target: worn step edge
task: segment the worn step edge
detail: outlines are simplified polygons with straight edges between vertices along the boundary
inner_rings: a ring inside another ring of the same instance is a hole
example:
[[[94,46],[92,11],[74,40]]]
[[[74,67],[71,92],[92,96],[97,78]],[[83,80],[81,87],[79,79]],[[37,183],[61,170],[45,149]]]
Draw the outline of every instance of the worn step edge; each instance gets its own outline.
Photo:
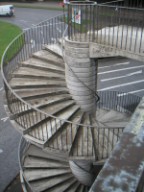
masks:
[[[46,117],[48,118],[45,118],[38,122],[32,126],[25,130],[24,130],[23,134],[27,134],[38,126],[40,126],[43,122],[44,124],[46,120],[47,121],[52,117],[48,116]],[[75,103],[73,100],[71,103],[66,106],[62,107],[64,108],[59,109],[50,115],[56,116],[54,115],[56,115],[64,110],[65,110],[70,107],[74,105]]]
[[[58,135],[60,134],[64,127],[63,126],[68,123],[66,122],[62,122],[64,123],[60,123],[62,124],[58,127],[60,128],[56,128],[58,129],[57,132],[56,132],[44,143],[44,147],[50,146],[49,145],[52,141],[53,143],[53,141],[57,136]],[[69,120],[70,122],[71,116],[72,118],[75,114],[80,108],[79,106],[73,111],[72,115],[71,113],[70,116],[65,120]]]
[[[49,63],[53,64],[60,67],[64,67],[64,63],[62,58],[59,57],[59,59],[56,54],[52,53],[54,54],[39,55],[37,53],[33,53],[32,57],[34,58],[41,59],[39,60],[45,61]],[[48,52],[47,50],[46,52]],[[51,57],[48,57],[49,56]]]
[[[36,64],[29,62],[31,61],[24,61],[26,62],[22,62],[20,65],[23,67],[30,67],[31,68],[43,70],[55,73],[65,74],[64,69],[58,69],[54,67],[50,66],[45,67],[47,66],[38,65],[34,65]]]

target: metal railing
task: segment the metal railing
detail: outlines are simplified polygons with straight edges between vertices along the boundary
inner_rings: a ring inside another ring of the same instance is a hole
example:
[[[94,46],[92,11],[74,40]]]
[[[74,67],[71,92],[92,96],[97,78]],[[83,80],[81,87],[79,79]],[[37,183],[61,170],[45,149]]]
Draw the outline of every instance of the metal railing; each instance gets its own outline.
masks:
[[[140,8],[144,7],[144,1],[142,0],[134,0],[136,1],[130,0],[113,0],[109,1],[109,0],[107,2],[101,3],[100,4],[110,5],[119,6],[132,7],[136,8]]]
[[[19,96],[15,92],[10,86],[9,81],[11,79],[13,71],[14,71],[21,66],[21,62],[29,58],[33,53],[42,49],[45,44],[48,45],[54,46],[59,43],[63,35],[63,33],[67,25],[65,21],[66,21],[66,17],[62,15],[43,22],[32,28],[27,30],[14,39],[6,49],[2,58],[2,74],[4,82],[5,89],[8,106],[12,116],[17,123],[25,130],[35,125],[39,126],[41,121],[41,129],[38,131],[34,130],[31,134],[31,136],[42,141],[46,141],[51,135],[53,129],[58,130],[59,125],[63,125],[67,124],[69,125],[66,130],[66,134],[70,134],[71,139],[69,141],[65,141],[61,140],[61,144],[57,143],[56,145],[46,145],[52,148],[63,150],[68,150],[72,143],[72,130],[80,128],[83,126],[87,129],[87,133],[88,131],[93,129],[97,139],[96,147],[97,151],[101,151],[101,153],[96,156],[97,160],[108,157],[115,144],[119,139],[124,129],[120,127],[116,129],[109,127],[94,126],[90,125],[76,124],[70,121],[65,120],[49,114],[45,112],[39,108],[34,107],[25,101]],[[112,109],[121,112],[127,112],[131,113],[134,111],[140,100],[139,96],[135,96],[127,94],[123,94],[123,96],[119,97],[120,92],[116,92],[99,92],[100,100],[97,104],[97,108]],[[102,10],[112,9],[115,7],[97,6],[98,11],[96,12],[99,17],[96,19],[98,24],[96,29],[101,29],[104,26],[106,26],[106,21],[109,21],[111,25],[109,26],[115,26],[116,22],[122,17],[122,12],[118,12],[121,14],[121,17],[115,17],[115,12],[112,12],[112,15],[108,16],[100,14]],[[21,166],[23,159],[24,152],[28,147],[26,142],[23,138],[19,148],[19,160]],[[96,30],[91,26],[96,26],[86,23],[87,28],[87,32],[91,31],[94,35],[88,37],[94,39],[100,34],[93,32]],[[9,61],[11,50],[18,46],[20,48],[14,56]],[[82,155],[90,156],[94,154],[93,147],[90,153],[84,154]],[[70,34],[69,30],[70,39],[73,39],[73,36],[75,33]],[[133,21],[137,26],[138,23],[132,19],[132,23]],[[61,30],[56,29],[58,25],[60,26]],[[91,10],[91,8],[88,8],[88,14]],[[80,32],[77,28],[74,32]],[[27,186],[30,190],[30,187],[27,182]],[[78,39],[81,41],[82,36]],[[50,126],[51,133],[48,129]],[[125,24],[125,18],[123,22]],[[86,37],[87,37],[87,33],[85,33]],[[99,143],[101,139],[102,143]],[[136,15],[137,11],[134,12]],[[141,13],[141,9],[139,13],[137,14]],[[79,155],[79,150],[77,154]],[[91,20],[94,22],[94,19]],[[122,22],[122,19],[119,20]],[[111,140],[110,142],[109,137]]]
[[[144,9],[136,8],[132,8],[121,6],[105,4],[87,4],[81,3],[73,2],[68,4],[68,21],[72,21],[68,26],[68,38],[73,41],[92,42],[108,46],[136,54],[140,54],[143,55],[144,48],[143,44],[144,40]]]
[[[67,25],[63,21],[65,15],[61,15],[41,23],[39,25],[27,30],[23,33],[13,40],[7,48],[3,56],[2,61],[2,74],[4,82],[5,89],[7,102],[9,110],[11,114],[11,119],[14,119],[17,124],[21,126],[25,133],[29,133],[33,137],[44,143],[58,130],[61,125],[67,124],[68,126],[66,130],[66,134],[68,131],[72,135],[72,130],[77,130],[78,126],[80,127],[84,126],[87,129],[95,128],[97,135],[97,139],[98,141],[101,134],[98,133],[100,129],[104,131],[108,132],[107,128],[101,128],[100,125],[97,131],[97,126],[95,127],[91,125],[85,125],[77,123],[56,117],[56,115],[52,115],[43,111],[42,108],[35,107],[31,105],[20,97],[10,86],[9,81],[11,79],[13,71],[20,66],[22,61],[24,61],[30,57],[33,53],[42,49],[45,44],[49,45],[54,46],[59,43],[59,40],[63,37],[63,32]],[[123,97],[118,97],[119,92],[98,92],[101,99],[97,104],[97,107],[101,108],[112,109],[121,112],[128,112],[132,113],[139,102],[139,97],[125,94],[124,93]],[[56,148],[62,150],[68,150],[72,142],[72,136],[70,141],[65,141],[64,145],[62,140],[60,145],[58,142],[54,145],[46,145],[52,148]],[[8,57],[12,49],[17,46],[21,47],[21,48],[14,57],[9,62]],[[57,26],[60,25],[62,30],[58,32],[61,34],[56,34]],[[111,128],[114,138],[116,138],[114,128]],[[34,129],[39,126],[41,126],[39,130]],[[92,155],[94,151],[90,151],[92,152],[87,155]],[[118,132],[117,137],[119,139],[119,134]],[[29,132],[30,129],[34,131]],[[123,131],[118,131],[120,133]]]
[[[102,5],[107,5],[110,6],[108,5],[120,6],[124,6],[124,2],[126,1],[122,0],[115,0],[113,1],[109,1],[102,3],[99,4]]]
[[[7,80],[11,78],[11,74],[14,70],[20,66],[21,66],[21,62],[27,60],[33,53],[42,49],[45,45],[49,45],[52,50],[55,46],[55,45],[59,44],[59,41],[62,37],[64,30],[67,25],[64,21],[64,19],[65,15],[63,14],[58,16],[57,16],[48,20],[46,20],[26,30],[14,39],[9,45],[6,49],[3,55],[2,62],[2,71],[3,77],[7,79]],[[10,58],[12,50],[16,49],[17,46],[17,50],[14,56]]]
[[[30,144],[29,142],[24,139],[26,138],[21,137],[21,139],[19,145],[18,154],[18,158],[20,169],[22,176],[21,174],[22,179],[21,177],[21,182],[24,187],[24,192],[26,191],[31,192],[33,191],[29,183],[25,177],[24,174],[23,165],[26,152],[28,149],[30,145]]]

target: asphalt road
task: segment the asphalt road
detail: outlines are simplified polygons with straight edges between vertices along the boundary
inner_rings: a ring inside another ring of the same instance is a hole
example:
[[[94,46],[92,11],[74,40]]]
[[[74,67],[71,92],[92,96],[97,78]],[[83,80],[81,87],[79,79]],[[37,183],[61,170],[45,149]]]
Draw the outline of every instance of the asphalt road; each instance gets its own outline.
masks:
[[[129,92],[140,96],[144,96],[144,63],[132,60],[125,58],[113,58],[109,59],[103,59],[99,61],[99,66],[98,79],[99,81],[98,86],[98,90],[116,90],[125,92]],[[2,192],[10,181],[16,176],[19,171],[17,153],[18,149],[18,145],[20,138],[20,134],[14,129],[6,118],[7,116],[3,107],[2,90],[3,85],[2,84],[2,79],[0,75],[0,192]],[[60,14],[60,11],[53,11],[38,9],[15,8],[15,17],[10,18],[6,17],[0,17],[0,20],[7,21],[17,25],[24,29],[31,27],[39,22],[55,16]]]
[[[125,58],[119,57],[120,58],[103,59],[99,60],[99,64],[98,79],[99,81],[98,86],[98,90],[100,91],[104,91],[115,90],[120,91],[125,93],[129,93],[137,95],[141,97],[144,96],[144,62],[141,62]],[[122,94],[119,94],[119,96],[122,96]]]
[[[62,11],[55,11],[40,9],[35,9],[19,8],[15,8],[15,16],[13,17],[0,17],[0,20],[6,21],[14,24],[17,25],[23,29],[29,28],[36,24],[38,24],[38,23],[47,19],[53,18],[53,17],[62,13]]]

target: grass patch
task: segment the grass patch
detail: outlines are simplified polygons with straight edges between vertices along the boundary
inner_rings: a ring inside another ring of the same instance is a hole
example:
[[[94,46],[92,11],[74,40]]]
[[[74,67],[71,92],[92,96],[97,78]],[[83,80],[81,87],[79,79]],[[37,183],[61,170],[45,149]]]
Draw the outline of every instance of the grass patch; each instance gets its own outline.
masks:
[[[8,45],[16,36],[22,32],[22,30],[18,27],[12,24],[6,22],[0,21],[0,61],[1,61],[3,53],[4,53],[4,51]],[[15,49],[11,51],[11,56],[15,54],[16,49]]]

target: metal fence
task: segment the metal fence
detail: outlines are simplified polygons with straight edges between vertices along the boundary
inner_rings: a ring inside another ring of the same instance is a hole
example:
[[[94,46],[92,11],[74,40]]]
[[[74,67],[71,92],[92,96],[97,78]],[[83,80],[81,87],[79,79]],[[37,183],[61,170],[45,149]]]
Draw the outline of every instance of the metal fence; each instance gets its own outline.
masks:
[[[129,7],[140,8],[144,7],[144,1],[142,0],[110,0],[112,1],[109,0],[105,2],[99,2],[98,0],[98,3],[108,5],[122,6]]]
[[[120,127],[116,129],[111,127],[106,127],[77,124],[67,120],[58,118],[42,111],[40,108],[35,108],[18,96],[10,86],[9,81],[12,76],[12,72],[21,65],[21,62],[29,58],[33,53],[42,49],[45,44],[47,45],[54,46],[59,43],[63,35],[64,30],[69,22],[69,17],[62,15],[43,22],[32,28],[27,30],[12,41],[10,45],[7,48],[2,59],[2,74],[4,81],[7,102],[9,110],[11,114],[11,118],[15,120],[17,124],[21,126],[24,132],[27,133],[35,127],[38,126],[42,126],[39,131],[35,130],[31,132],[31,136],[43,142],[46,146],[61,150],[69,150],[73,140],[72,135],[73,130],[79,131],[83,126],[87,129],[87,133],[90,132],[94,133],[97,142],[93,143],[90,139],[88,142],[92,146],[91,151],[89,151],[85,154],[82,147],[82,153],[77,152],[76,156],[91,156],[95,153],[93,145],[95,144],[95,149],[99,152],[95,155],[97,160],[100,159],[107,158],[124,130]],[[142,15],[143,15],[142,10],[137,11],[133,9],[129,9],[129,14],[127,15],[126,9],[119,8],[117,12],[114,7],[107,7],[103,5],[93,7],[88,5],[87,10],[82,17],[88,20],[82,25],[78,25],[78,29],[72,20],[69,27],[68,34],[70,39],[82,41],[83,39],[82,33],[87,40],[94,40],[98,39],[102,44],[101,32],[95,32],[95,29],[101,29],[106,26],[111,27],[114,33],[114,27],[119,21],[119,26],[124,25],[130,22],[133,24],[132,31],[134,27],[143,26]],[[119,97],[120,92],[99,92],[100,100],[97,104],[97,108],[112,109],[123,113],[124,112],[132,113],[140,101],[139,97],[127,94],[123,94],[123,96]],[[52,144],[44,143],[53,135],[53,130],[57,131],[61,125],[68,125],[65,134],[69,134],[69,140],[63,140],[57,141],[54,145]],[[24,140],[20,146],[20,154],[19,161],[22,162],[23,154],[27,145]],[[10,52],[17,47],[14,57],[11,57]],[[96,11],[96,18],[92,17],[91,13]],[[127,48],[122,43],[126,44],[126,42],[121,40],[122,41],[121,46]],[[139,18],[138,23],[134,16],[135,15]],[[59,24],[61,30],[56,29]],[[109,45],[111,40],[109,38],[108,40]],[[76,142],[75,145],[77,146],[80,144]],[[86,31],[81,28],[83,26]],[[141,31],[141,39],[143,38]],[[134,44],[137,44],[136,39]],[[139,51],[141,47],[139,44]],[[105,38],[104,42],[106,42]]]
[[[91,125],[76,124],[70,121],[65,120],[49,114],[43,111],[42,108],[37,108],[32,106],[16,94],[10,86],[9,81],[11,79],[13,71],[20,66],[22,61],[24,61],[30,57],[33,53],[42,49],[45,44],[50,46],[54,46],[59,43],[60,39],[63,37],[63,33],[67,25],[64,21],[65,17],[62,15],[43,22],[32,28],[27,30],[23,33],[13,40],[6,50],[3,56],[2,61],[2,73],[4,81],[6,96],[8,107],[11,114],[10,118],[15,120],[15,121],[23,130],[25,134],[29,134],[36,139],[37,139],[45,144],[45,146],[62,150],[69,150],[73,140],[72,135],[72,130],[76,131],[82,127],[86,127],[87,132],[94,131],[98,142],[101,138],[105,147],[109,141],[104,139],[110,134],[111,140],[115,142],[110,146],[114,146],[121,134],[123,129],[119,128],[117,130],[117,137],[114,128],[110,128],[104,127],[99,126],[99,127]],[[100,100],[97,104],[97,107],[100,108],[112,109],[121,112],[128,112],[132,113],[139,102],[140,98],[136,96],[133,96],[125,94],[121,97],[118,98],[119,92],[99,92]],[[68,125],[65,134],[69,133],[70,137],[69,142],[67,139],[62,141],[62,139],[55,144],[55,145],[45,142],[52,137],[51,136],[62,126]],[[20,48],[16,53],[13,58],[9,59],[10,51],[16,47]],[[108,155],[110,150],[106,151],[99,156],[103,158]],[[93,148],[90,152],[85,155],[90,156],[94,154]],[[57,26],[60,25],[61,31],[57,32]],[[85,154],[77,152],[80,157]],[[89,139],[90,145],[92,145],[92,141]],[[40,129],[36,130],[39,125]]]
[[[5,79],[5,76],[7,80],[11,78],[11,73],[17,68],[21,65],[20,62],[24,61],[31,57],[33,53],[42,49],[45,45],[49,45],[50,49],[54,49],[57,44],[59,44],[59,42],[63,35],[63,33],[67,25],[64,21],[64,19],[65,15],[63,14],[42,22],[37,25],[33,26],[33,27],[26,30],[14,39],[10,44],[5,51],[3,55],[2,62],[2,68],[3,68],[2,72]],[[12,52],[16,54],[11,55]]]
[[[26,192],[26,191],[31,192],[33,191],[29,183],[25,178],[23,171],[24,168],[23,167],[24,160],[25,154],[28,149],[30,145],[31,144],[22,137],[19,144],[18,155],[19,164],[20,168],[21,184],[22,182],[23,191]]]
[[[68,4],[68,16],[67,21],[69,22],[68,29],[68,36],[70,40],[74,41],[89,42],[93,42],[112,47],[118,49],[123,50],[137,54],[143,54],[144,48],[144,19],[143,21],[144,15],[144,9],[132,8],[121,6],[105,4],[83,3],[72,2]]]

